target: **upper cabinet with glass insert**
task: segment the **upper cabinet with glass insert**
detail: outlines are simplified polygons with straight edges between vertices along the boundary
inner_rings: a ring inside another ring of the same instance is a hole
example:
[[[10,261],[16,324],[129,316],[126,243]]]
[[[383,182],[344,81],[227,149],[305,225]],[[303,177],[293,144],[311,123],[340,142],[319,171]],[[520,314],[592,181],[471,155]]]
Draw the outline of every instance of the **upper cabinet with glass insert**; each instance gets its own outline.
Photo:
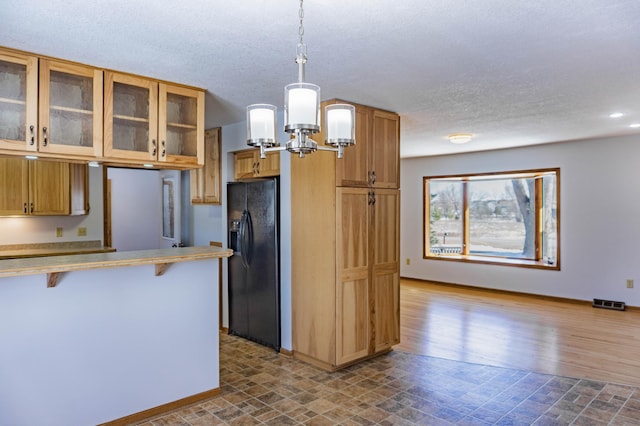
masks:
[[[90,67],[59,62],[8,50],[0,49],[0,149],[5,150],[35,152],[81,156],[102,156],[102,71]],[[38,63],[40,68],[38,77]]]
[[[101,156],[103,139],[102,116],[103,99],[102,95],[103,83],[103,72],[96,68],[44,59],[40,59],[39,118],[39,151],[52,153],[91,156]]]
[[[157,158],[158,146],[157,134],[158,118],[158,86],[157,82],[145,78],[106,71],[105,76],[105,103],[104,156],[110,158],[132,159],[151,162],[155,162]]]
[[[158,161],[184,164],[204,165],[204,91],[162,83],[159,83],[159,119],[158,136],[160,142],[158,156]]]
[[[140,166],[150,164],[156,167],[187,169],[204,165],[204,90],[114,71],[104,70],[98,68],[0,47],[0,155],[21,155],[36,153],[42,157],[90,161],[95,160],[113,164]]]
[[[106,72],[105,85],[105,157],[117,159],[132,159],[153,163],[157,162],[195,166],[204,162],[204,91],[169,85],[144,78],[110,72]]]
[[[37,151],[36,133],[38,132],[37,114],[38,78],[37,57],[6,51],[0,49],[0,149],[26,151]]]

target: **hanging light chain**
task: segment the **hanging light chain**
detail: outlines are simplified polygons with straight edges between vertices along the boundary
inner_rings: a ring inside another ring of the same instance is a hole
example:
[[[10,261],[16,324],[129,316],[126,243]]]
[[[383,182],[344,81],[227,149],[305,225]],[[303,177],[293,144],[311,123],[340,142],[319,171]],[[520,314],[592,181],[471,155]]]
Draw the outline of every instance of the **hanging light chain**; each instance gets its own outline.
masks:
[[[306,46],[303,41],[304,31],[303,21],[304,15],[303,4],[303,0],[300,0],[299,17],[299,31],[298,29],[299,41],[297,47],[296,63],[303,64],[307,62]]]
[[[304,30],[303,21],[304,15],[303,4],[303,0],[300,0],[299,15],[299,28],[298,32],[299,36],[299,44],[301,45],[305,44],[303,42]]]

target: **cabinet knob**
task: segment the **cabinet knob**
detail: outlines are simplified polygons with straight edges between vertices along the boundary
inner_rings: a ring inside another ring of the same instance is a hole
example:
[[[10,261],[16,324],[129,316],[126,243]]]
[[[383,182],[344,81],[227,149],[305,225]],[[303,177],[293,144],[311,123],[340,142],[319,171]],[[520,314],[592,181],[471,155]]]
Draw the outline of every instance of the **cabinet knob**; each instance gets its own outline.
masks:
[[[30,213],[33,213],[34,212],[34,208],[33,203],[30,203]]]
[[[35,131],[35,127],[36,126],[32,125],[29,127],[30,133],[30,138],[29,145],[34,145],[35,141],[35,134],[34,129]]]
[[[27,211],[27,203],[25,201],[23,208],[24,208],[24,212],[26,215]]]
[[[376,182],[376,177],[377,179],[376,172],[374,171],[371,172],[372,180],[371,184],[375,184]]]
[[[164,158],[166,155],[166,144],[164,140],[160,142],[162,147],[161,156]]]
[[[43,133],[43,146],[47,146],[48,142],[47,131],[47,127],[43,127],[42,129]]]
[[[156,140],[154,139],[152,139],[152,148],[153,146],[152,152],[152,156],[154,156],[155,158],[157,151],[157,147]]]

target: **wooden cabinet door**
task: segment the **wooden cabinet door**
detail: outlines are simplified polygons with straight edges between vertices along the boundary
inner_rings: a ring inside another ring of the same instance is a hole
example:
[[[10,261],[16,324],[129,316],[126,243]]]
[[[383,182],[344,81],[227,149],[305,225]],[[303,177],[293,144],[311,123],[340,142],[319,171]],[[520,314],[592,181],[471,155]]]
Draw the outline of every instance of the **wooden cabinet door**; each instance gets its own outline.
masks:
[[[205,131],[205,143],[204,147],[205,155],[205,162],[202,168],[190,171],[190,180],[191,202],[194,204],[221,204],[221,160],[220,156],[221,150],[221,128],[210,129]]]
[[[17,158],[0,158],[0,216],[17,215],[24,215],[28,214],[29,206],[28,176],[28,160]]]
[[[257,167],[255,154],[254,150],[246,150],[244,151],[234,152],[234,180],[253,178],[256,172]]]
[[[69,165],[69,183],[70,193],[69,197],[70,203],[70,215],[84,215],[89,213],[89,173],[87,164],[71,163]]]
[[[179,164],[204,165],[204,95],[203,91],[167,84],[159,83],[159,123],[158,132],[159,142],[158,161]]]
[[[370,353],[371,343],[370,312],[369,253],[369,191],[364,188],[337,188],[336,197],[336,253],[337,261],[336,302],[336,364],[340,365],[366,356]]]
[[[267,153],[265,159],[261,159],[260,157],[259,150],[255,153],[257,165],[257,177],[265,177],[280,176],[280,151],[276,151]]]
[[[129,159],[152,162],[157,160],[159,148],[158,135],[158,82],[149,79],[106,71],[105,76],[104,144],[104,156],[110,158]]]
[[[388,348],[400,342],[399,323],[399,233],[399,215],[400,197],[399,190],[377,189],[373,196],[371,223],[370,227],[371,237],[371,268],[372,290],[374,303],[373,322],[375,330],[375,353]]]
[[[30,214],[35,215],[70,215],[70,169],[68,163],[43,161],[29,161],[29,186]]]
[[[399,188],[399,118],[397,114],[375,110],[373,114],[372,145],[370,159],[370,169],[373,174],[373,186],[377,188]]]
[[[36,151],[38,146],[37,141],[38,125],[37,121],[38,89],[38,61],[37,57],[12,52],[0,49],[0,149],[28,151]]]
[[[44,59],[40,59],[39,92],[39,151],[51,153],[93,156],[102,156],[103,142],[103,71],[91,67]]]
[[[368,187],[370,175],[369,155],[371,139],[371,125],[373,113],[372,109],[358,105],[356,108],[356,144],[345,149],[343,159],[336,159],[336,186]]]

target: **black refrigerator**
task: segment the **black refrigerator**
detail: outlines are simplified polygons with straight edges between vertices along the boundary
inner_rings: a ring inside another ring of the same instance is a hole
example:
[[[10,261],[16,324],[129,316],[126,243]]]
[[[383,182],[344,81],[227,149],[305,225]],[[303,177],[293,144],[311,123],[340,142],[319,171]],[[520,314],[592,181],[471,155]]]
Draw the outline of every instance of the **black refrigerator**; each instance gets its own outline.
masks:
[[[228,247],[233,250],[233,255],[229,258],[228,267],[229,333],[251,340],[279,351],[281,343],[280,324],[280,275],[279,252],[279,183],[278,178],[227,183]]]

